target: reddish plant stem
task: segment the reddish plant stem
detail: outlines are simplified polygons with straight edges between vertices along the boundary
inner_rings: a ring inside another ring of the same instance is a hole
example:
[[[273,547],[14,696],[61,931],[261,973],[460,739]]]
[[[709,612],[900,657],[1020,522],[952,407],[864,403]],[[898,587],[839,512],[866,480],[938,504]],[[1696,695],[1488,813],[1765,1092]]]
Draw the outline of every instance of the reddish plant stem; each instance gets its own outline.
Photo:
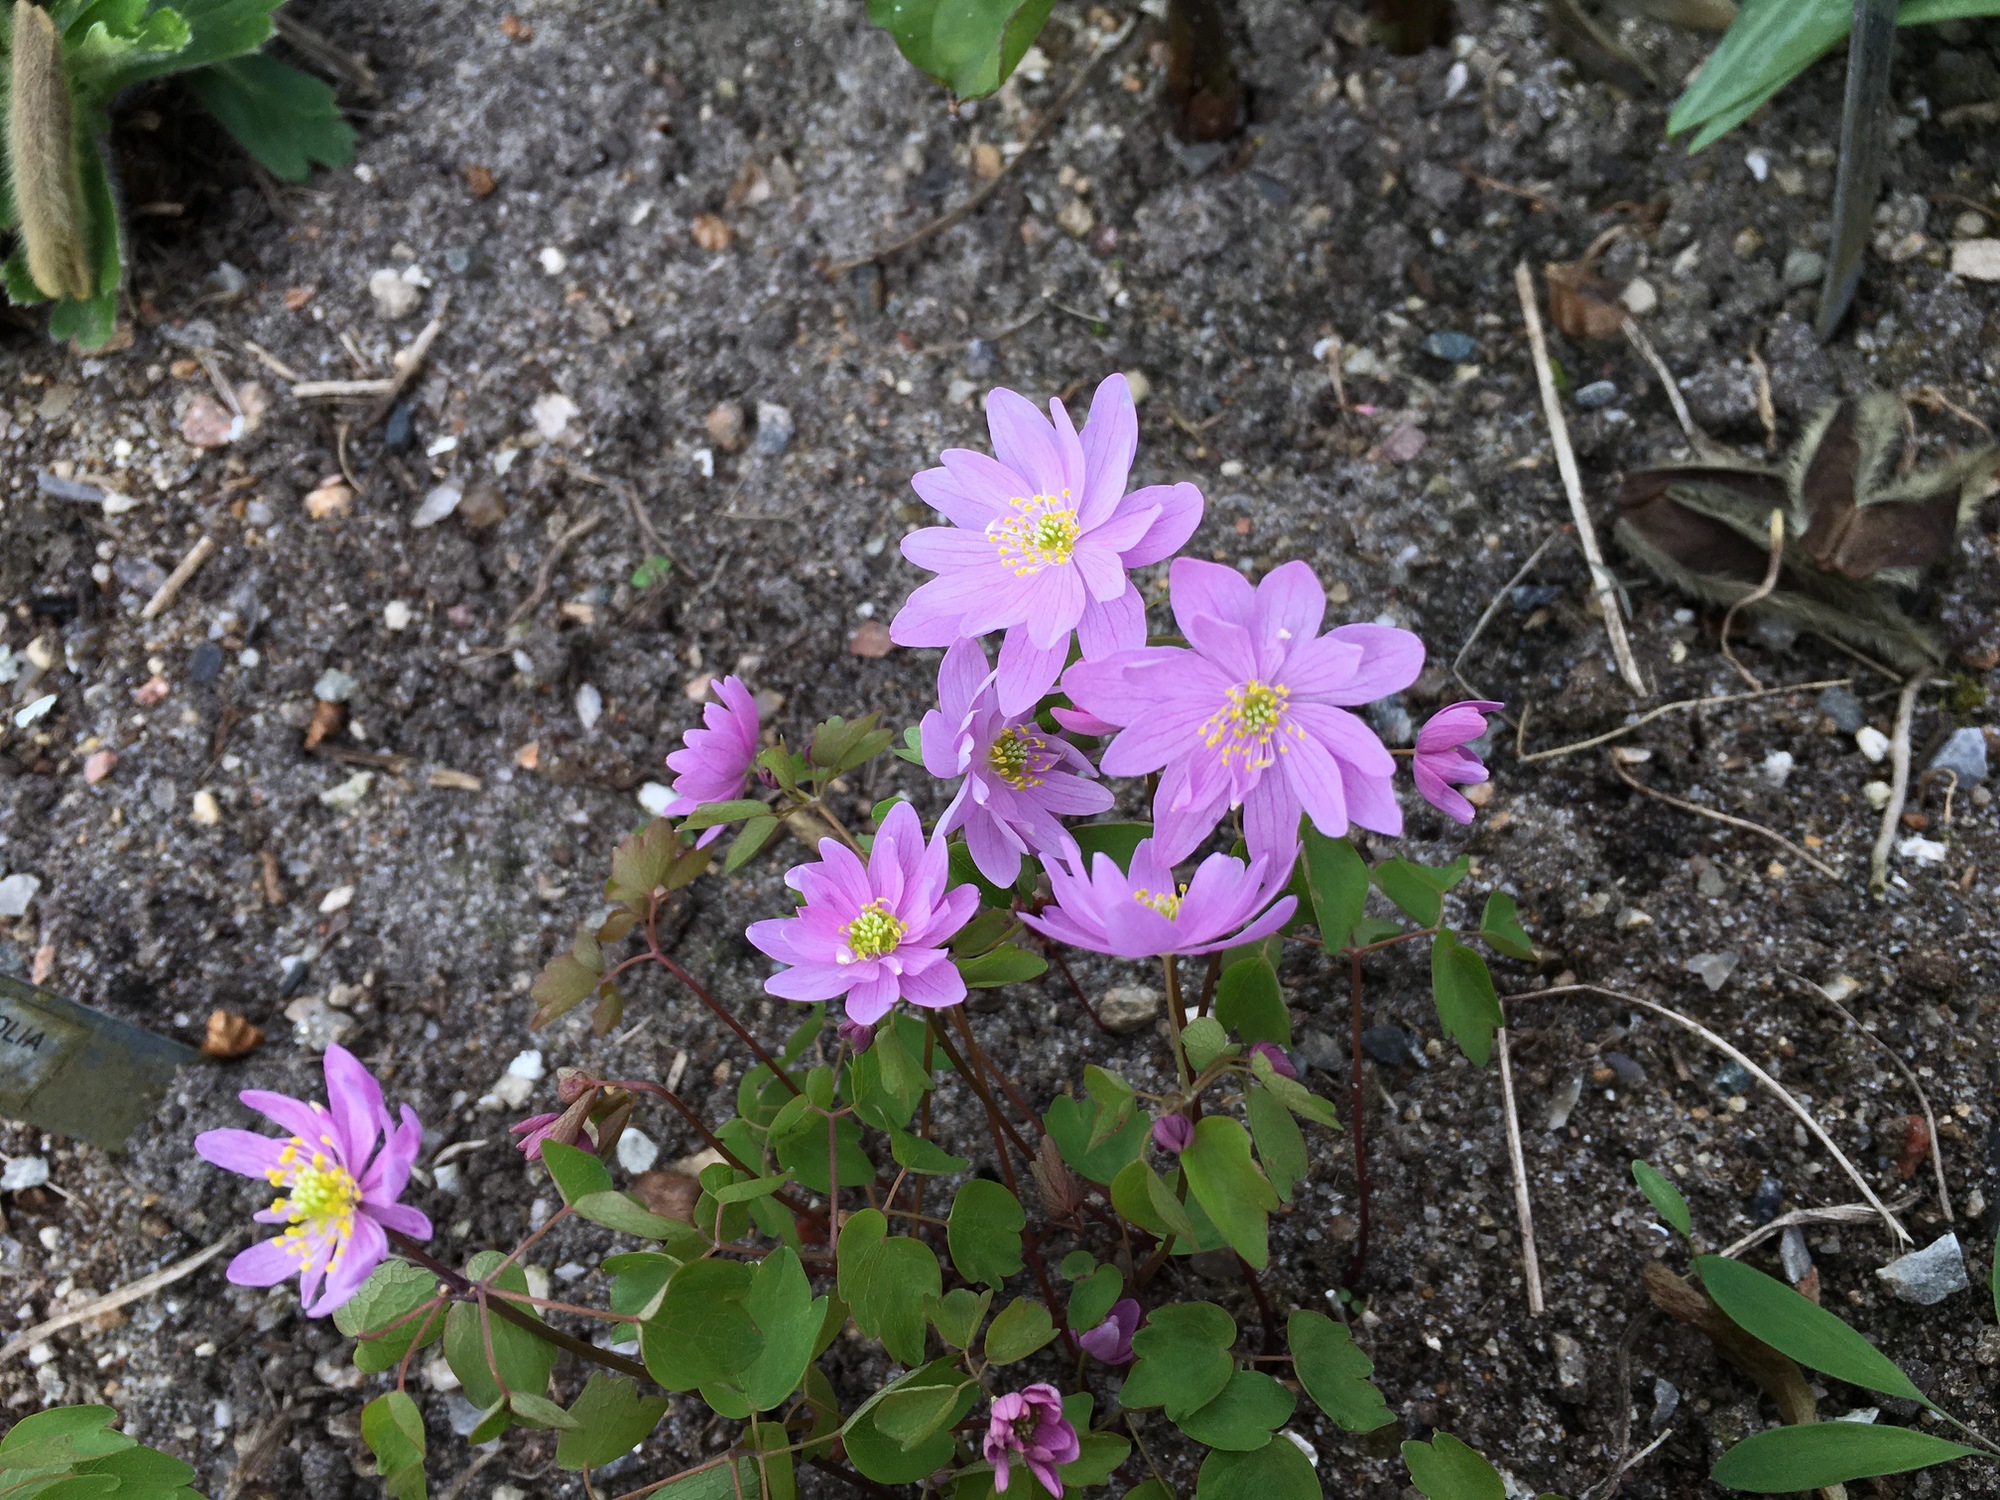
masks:
[[[1002,1089],[1024,1118],[1036,1132],[1038,1138],[1046,1133],[1040,1119],[1011,1078],[979,1045],[961,1006],[954,1008],[970,1055],[987,1072],[999,1081]]]
[[[1047,951],[1068,983],[1078,1002],[1101,1032],[1108,1036],[1117,1036],[1115,1032],[1103,1022],[1099,1013],[1089,1000],[1059,949],[1051,943]]]
[[[803,1091],[782,1066],[736,1018],[734,1014],[713,997],[708,990],[662,950],[657,939],[656,927],[658,904],[656,899],[652,904],[645,927],[645,934],[650,954],[664,967],[690,989],[711,1012],[724,1022],[765,1066],[796,1096]]]
[[[1276,1316],[1256,1271],[1240,1253],[1234,1253],[1244,1279],[1251,1291],[1258,1307],[1263,1328],[1264,1354],[1270,1356],[1277,1353],[1279,1343]]]
[[[1197,1016],[1207,1016],[1211,1009],[1219,979],[1221,967],[1221,953],[1210,954],[1197,1007]]]
[[[1083,1355],[1067,1322],[1066,1304],[1057,1297],[1041,1252],[1041,1236],[1039,1232],[1030,1231],[1023,1234],[1023,1247],[1029,1264],[1035,1275],[1068,1356],[1080,1366]]]
[[[979,1098],[995,1128],[1005,1134],[1029,1161],[1034,1160],[1034,1152],[999,1111],[982,1075],[977,1073],[942,1030],[936,1033],[938,1042],[959,1076],[965,1080]],[[1002,1155],[1004,1164],[1005,1154],[1003,1146]]]
[[[674,1093],[659,1084],[643,1080],[607,1080],[591,1078],[583,1081],[588,1085],[621,1088],[630,1092],[650,1094],[669,1103],[732,1168],[758,1175],[757,1170],[742,1161],[712,1132],[695,1112]],[[772,1194],[773,1199],[795,1214],[816,1218],[816,1212],[781,1190]]]
[[[1361,950],[1349,949],[1351,1004],[1351,1048],[1350,1107],[1358,1209],[1358,1230],[1355,1248],[1346,1276],[1346,1286],[1356,1287],[1365,1268],[1370,1226],[1370,1195],[1365,1146],[1365,1098],[1363,1080],[1363,1019]]]

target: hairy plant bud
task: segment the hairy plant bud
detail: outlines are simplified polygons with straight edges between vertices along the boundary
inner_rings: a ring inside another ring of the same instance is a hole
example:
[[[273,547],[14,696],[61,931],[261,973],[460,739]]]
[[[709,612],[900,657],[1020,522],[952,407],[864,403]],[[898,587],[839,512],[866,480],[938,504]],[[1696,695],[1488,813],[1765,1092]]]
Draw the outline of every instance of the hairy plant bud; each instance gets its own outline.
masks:
[[[41,291],[52,298],[83,300],[94,295],[82,192],[76,157],[73,113],[63,65],[60,34],[47,12],[26,0],[16,0],[13,17],[7,151],[11,186],[18,212],[30,276]]]
[[[597,1087],[591,1080],[587,1072],[578,1068],[562,1067],[557,1069],[557,1098],[567,1106]]]

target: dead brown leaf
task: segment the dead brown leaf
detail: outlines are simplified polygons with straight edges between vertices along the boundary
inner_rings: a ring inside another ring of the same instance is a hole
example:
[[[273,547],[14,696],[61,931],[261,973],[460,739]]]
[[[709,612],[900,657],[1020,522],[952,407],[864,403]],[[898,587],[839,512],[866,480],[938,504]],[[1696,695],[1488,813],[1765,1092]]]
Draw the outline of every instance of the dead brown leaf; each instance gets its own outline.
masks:
[[[727,250],[733,241],[734,231],[723,219],[713,214],[704,214],[695,218],[691,227],[691,235],[698,247],[711,252],[722,252]]]
[[[632,1181],[633,1191],[646,1208],[662,1217],[690,1223],[702,1190],[698,1180],[680,1173],[654,1170],[638,1174]]]
[[[342,703],[317,699],[311,720],[305,732],[304,747],[311,749],[339,732],[345,721],[346,709]]]
[[[1621,333],[1624,310],[1611,286],[1584,262],[1548,263],[1545,267],[1548,289],[1548,305],[1551,322],[1564,335],[1573,339],[1610,337]]]
[[[256,1049],[264,1040],[263,1030],[243,1016],[219,1008],[212,1011],[207,1022],[206,1035],[200,1050],[206,1055],[221,1059],[241,1057]]]

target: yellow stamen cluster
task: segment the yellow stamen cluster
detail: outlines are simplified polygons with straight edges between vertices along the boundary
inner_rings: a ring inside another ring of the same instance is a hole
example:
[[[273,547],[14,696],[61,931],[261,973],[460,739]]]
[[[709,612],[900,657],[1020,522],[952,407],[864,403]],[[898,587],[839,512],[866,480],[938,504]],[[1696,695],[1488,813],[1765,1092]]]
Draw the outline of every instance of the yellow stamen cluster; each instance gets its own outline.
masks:
[[[266,1180],[289,1192],[272,1200],[271,1211],[285,1215],[289,1226],[276,1241],[282,1249],[302,1262],[302,1270],[313,1271],[313,1252],[332,1243],[327,1266],[337,1265],[344,1254],[362,1194],[356,1180],[344,1166],[295,1135],[282,1149],[277,1164],[265,1171]],[[322,1136],[320,1145],[332,1147],[331,1138]]]
[[[985,535],[997,545],[997,561],[1019,577],[1030,577],[1047,565],[1068,565],[1081,529],[1067,489],[1060,494],[1011,498],[1012,514],[989,523]]]
[[[1187,885],[1181,885],[1178,889],[1155,893],[1145,888],[1137,888],[1131,894],[1137,903],[1149,907],[1170,920],[1176,919],[1187,890]]]
[[[841,962],[876,959],[895,951],[906,931],[905,924],[889,912],[886,898],[878,898],[866,905],[856,917],[844,927],[849,956],[842,956]]]
[[[1225,767],[1240,756],[1248,769],[1261,769],[1274,763],[1277,756],[1290,752],[1285,739],[1304,739],[1303,731],[1287,719],[1289,688],[1253,680],[1228,688],[1225,704],[1203,724],[1201,731],[1208,749],[1220,749]]]
[[[1018,791],[1042,784],[1045,772],[1055,763],[1047,741],[1023,726],[1010,726],[997,735],[988,749],[988,762],[994,773]]]

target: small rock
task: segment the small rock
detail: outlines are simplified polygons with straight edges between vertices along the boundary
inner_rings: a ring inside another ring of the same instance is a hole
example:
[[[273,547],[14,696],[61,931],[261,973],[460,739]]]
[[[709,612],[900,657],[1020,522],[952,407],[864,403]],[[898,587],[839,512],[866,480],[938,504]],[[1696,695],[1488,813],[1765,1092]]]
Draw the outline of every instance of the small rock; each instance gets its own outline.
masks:
[[[974,381],[961,377],[955,377],[947,384],[946,401],[949,406],[967,406],[977,394],[978,386]]]
[[[566,254],[558,248],[549,245],[538,252],[537,260],[545,274],[552,277],[561,275],[567,268],[568,262]]]
[[[1784,1200],[1783,1186],[1773,1177],[1763,1176],[1755,1191],[1745,1204],[1746,1211],[1753,1224],[1760,1225],[1768,1223],[1782,1211]]]
[[[396,321],[408,316],[416,310],[421,297],[420,289],[409,281],[395,268],[382,268],[369,277],[368,289],[381,316],[390,321]]]
[[[1795,761],[1791,753],[1783,750],[1774,750],[1768,754],[1761,763],[1759,769],[1764,779],[1774,787],[1783,787],[1794,769]]]
[[[1058,227],[1073,238],[1082,239],[1096,226],[1095,214],[1087,202],[1079,197],[1072,197],[1057,211],[1056,220]]]
[[[603,703],[600,691],[593,684],[585,683],[578,688],[575,697],[575,710],[586,734],[593,729],[603,712]]]
[[[533,402],[530,411],[533,425],[545,441],[555,442],[563,437],[570,421],[580,413],[580,408],[566,395],[558,391],[543,394]]]
[[[1571,1074],[1557,1081],[1551,1093],[1549,1110],[1546,1119],[1546,1129],[1557,1130],[1566,1126],[1575,1107],[1581,1098],[1582,1080],[1580,1075]]]
[[[644,811],[655,817],[664,815],[665,809],[674,799],[675,794],[670,786],[650,781],[643,784],[638,791],[637,800]]]
[[[488,529],[505,519],[507,512],[505,503],[498,491],[489,485],[480,485],[473,488],[464,498],[457,513],[459,518],[465,525],[478,529]]]
[[[1608,406],[1617,399],[1618,391],[1616,384],[1607,380],[1599,380],[1588,383],[1575,391],[1573,399],[1578,408],[1596,409]]]
[[[1725,895],[1728,889],[1726,880],[1719,869],[1712,864],[1704,867],[1697,876],[1696,884],[1698,893],[1704,897],[1715,898]]]
[[[1584,1350],[1575,1338],[1565,1333],[1555,1333],[1550,1340],[1555,1357],[1557,1378],[1561,1388],[1570,1391],[1581,1391],[1588,1386],[1588,1365]]]
[[[1951,270],[1953,274],[1972,279],[1987,281],[2000,280],[2000,238],[1971,238],[1957,241],[1952,247]]]
[[[733,452],[743,445],[746,421],[743,406],[734,402],[724,402],[712,409],[704,420],[704,428],[712,442],[724,451]]]
[[[1365,712],[1369,721],[1386,743],[1393,745],[1403,745],[1411,742],[1415,731],[1412,719],[1406,707],[1394,696],[1369,704]]]
[[[305,496],[303,504],[309,517],[317,521],[331,516],[347,514],[351,508],[354,493],[342,478],[326,478]]]
[[[888,629],[881,621],[871,619],[865,621],[853,632],[848,644],[849,653],[855,656],[868,659],[878,659],[886,656],[894,644]]]
[[[1988,771],[1987,745],[1983,731],[1975,726],[1954,730],[1930,762],[1933,771],[1950,771],[1956,774],[1960,789],[1984,781]]]
[[[320,914],[331,915],[344,909],[350,905],[357,890],[352,884],[333,887],[323,898],[318,907]]]
[[[1932,1306],[1971,1286],[1964,1262],[1963,1253],[1956,1234],[1948,1232],[1927,1247],[1907,1254],[1879,1269],[1876,1274],[1885,1281],[1898,1299],[1915,1305]]]
[[[390,601],[384,607],[384,627],[392,632],[401,632],[409,626],[413,617],[412,607],[405,601],[399,599]]]
[[[447,518],[457,510],[463,495],[462,482],[455,477],[445,480],[428,491],[411,519],[411,526],[416,529],[425,529]]]
[[[1603,1055],[1603,1061],[1616,1076],[1619,1083],[1628,1089],[1637,1088],[1646,1083],[1648,1076],[1644,1066],[1635,1059],[1621,1052],[1608,1052]]]
[[[1846,686],[1834,686],[1825,690],[1818,696],[1817,705],[1820,711],[1831,719],[1841,733],[1851,735],[1857,733],[1866,723],[1865,709],[1856,695]]]
[[[1889,737],[1870,725],[1864,725],[1854,736],[1857,747],[1866,760],[1872,763],[1881,763],[1891,748]]]
[[[1508,600],[1511,607],[1518,612],[1525,613],[1550,605],[1562,598],[1565,591],[1561,585],[1517,585],[1508,591]]]
[[[296,1041],[316,1051],[323,1052],[328,1045],[341,1042],[351,1033],[356,1024],[353,1018],[329,1004],[325,996],[315,994],[298,997],[286,1006],[284,1014],[294,1025]]]
[[[183,440],[193,447],[206,449],[226,445],[242,435],[243,419],[232,413],[212,396],[200,392],[192,398],[182,417],[179,430]]]
[[[1348,1066],[1348,1055],[1339,1043],[1325,1032],[1308,1028],[1299,1033],[1295,1049],[1300,1063],[1307,1067],[1338,1074]]]
[[[1751,1075],[1741,1064],[1732,1059],[1722,1064],[1713,1076],[1713,1083],[1716,1091],[1726,1097],[1742,1096],[1752,1084]]]
[[[1717,992],[1724,986],[1740,962],[1740,955],[1733,952],[1699,954],[1689,959],[1686,964],[1687,970],[1701,979],[1711,992]]]
[[[1753,148],[1745,154],[1744,163],[1755,181],[1762,183],[1769,179],[1771,167],[1770,157],[1766,151],[1760,148]]]
[[[10,874],[6,880],[0,880],[0,916],[25,916],[36,892],[42,888],[42,876],[31,876],[27,874]]]
[[[2000,1327],[1986,1327],[1981,1330],[1975,1348],[1975,1360],[1979,1365],[1989,1368],[2000,1365]]]
[[[223,652],[220,645],[211,640],[199,645],[191,655],[188,671],[189,680],[198,684],[212,682],[220,675],[224,662]]]
[[[106,779],[115,767],[119,758],[116,752],[107,748],[93,752],[84,763],[84,778],[87,784],[94,785]]]
[[[1896,845],[1896,853],[1901,857],[1922,865],[1941,865],[1948,856],[1947,846],[1941,842],[1914,835],[1899,840]]]
[[[1760,231],[1753,226],[1747,226],[1736,234],[1732,241],[1732,250],[1738,259],[1747,260],[1757,255],[1764,247],[1765,241]]]
[[[433,1169],[433,1175],[436,1187],[441,1192],[451,1195],[456,1195],[462,1187],[462,1169],[460,1163],[455,1161],[445,1163]]]
[[[1862,789],[1865,798],[1873,809],[1879,811],[1887,805],[1893,790],[1889,783],[1878,780],[1866,782]]]
[[[1373,456],[1398,464],[1410,463],[1420,454],[1427,443],[1427,436],[1423,429],[1413,423],[1405,422],[1399,426],[1375,448]]]
[[[410,400],[403,400],[393,406],[384,424],[383,433],[383,445],[390,453],[402,453],[411,447],[414,436],[414,405]]]
[[[754,451],[763,456],[774,457],[784,453],[793,437],[795,429],[793,417],[788,407],[775,403],[761,401],[758,405]]]
[[[1654,1383],[1654,1408],[1650,1421],[1651,1428],[1656,1433],[1662,1431],[1671,1420],[1679,1406],[1681,1398],[1678,1389],[1665,1379],[1656,1376]]]
[[[202,789],[195,792],[191,802],[190,818],[199,826],[217,826],[221,820],[221,811],[217,800],[211,790]]]
[[[1131,1034],[1142,1029],[1162,1013],[1163,1001],[1162,992],[1150,986],[1136,984],[1115,987],[1105,992],[1098,1006],[1099,1018],[1108,1029],[1120,1035]]]
[[[508,1076],[520,1077],[535,1083],[545,1076],[546,1068],[544,1054],[538,1049],[528,1049],[520,1052],[510,1061],[507,1071]]]
[[[1456,331],[1437,331],[1428,335],[1422,342],[1424,352],[1438,359],[1453,363],[1464,363],[1472,359],[1476,351],[1476,343],[1470,335]]]
[[[353,811],[366,797],[374,779],[374,772],[362,770],[356,772],[337,786],[321,792],[318,797],[323,805],[340,812]]]
[[[1364,1028],[1361,1039],[1364,1052],[1376,1061],[1386,1066],[1399,1068],[1424,1065],[1425,1060],[1415,1038],[1398,1026],[1385,1024]]]
[[[620,1166],[628,1173],[634,1175],[652,1170],[661,1152],[658,1144],[642,1130],[628,1125],[618,1138],[615,1153]]]
[[[15,1192],[42,1186],[49,1180],[50,1173],[47,1159],[38,1155],[23,1155],[12,1158],[0,1172],[0,1191]]]
[[[1641,277],[1634,277],[1619,294],[1620,300],[1634,317],[1640,317],[1652,313],[1659,305],[1659,295],[1650,282]]]
[[[1784,287],[1788,290],[1801,290],[1819,285],[1824,277],[1827,263],[1823,254],[1803,247],[1796,247],[1789,251],[1784,261],[1781,276]]]
[[[1813,1264],[1802,1230],[1798,1225],[1789,1225],[1783,1232],[1780,1242],[1780,1254],[1786,1279],[1795,1285],[1804,1278],[1812,1268]]]

